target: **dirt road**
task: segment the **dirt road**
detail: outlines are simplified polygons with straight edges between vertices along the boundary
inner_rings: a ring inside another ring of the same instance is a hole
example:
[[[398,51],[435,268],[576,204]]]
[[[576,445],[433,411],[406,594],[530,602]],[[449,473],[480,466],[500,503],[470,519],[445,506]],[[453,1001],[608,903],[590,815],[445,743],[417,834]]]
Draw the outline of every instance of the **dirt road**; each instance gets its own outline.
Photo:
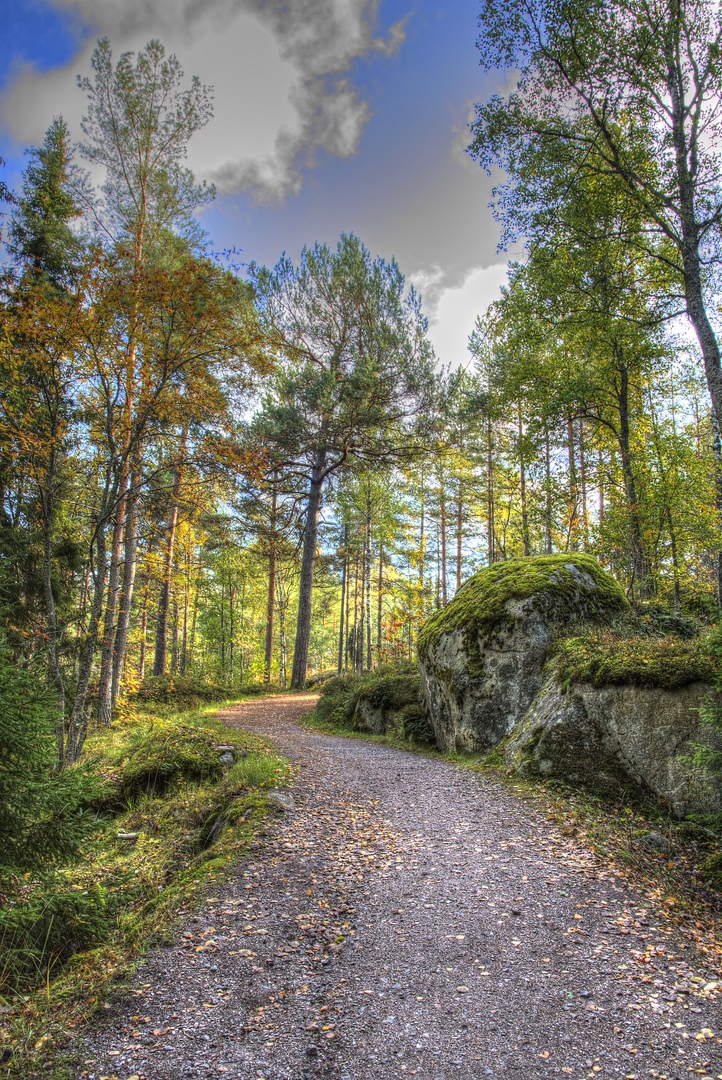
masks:
[[[547,1077],[658,1078],[722,1077],[722,993],[708,985],[717,978],[649,905],[576,841],[559,836],[553,824],[493,780],[432,760],[373,744],[311,733],[293,722],[314,700],[290,695],[237,706],[222,714],[227,723],[268,735],[298,767],[292,793],[296,805],[272,824],[257,851],[181,931],[177,947],[156,951],[137,975],[134,994],[118,1005],[91,1038],[82,1079],[145,1077],[155,1080],[201,1077],[364,1080],[413,1076],[421,1080],[536,1080]]]

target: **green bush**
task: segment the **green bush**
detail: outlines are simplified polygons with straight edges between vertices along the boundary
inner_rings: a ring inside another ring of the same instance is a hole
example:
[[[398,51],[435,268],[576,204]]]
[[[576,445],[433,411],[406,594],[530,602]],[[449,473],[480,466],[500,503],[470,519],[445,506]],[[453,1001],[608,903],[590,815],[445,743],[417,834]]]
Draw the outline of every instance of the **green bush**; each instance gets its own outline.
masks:
[[[199,704],[225,700],[233,696],[233,689],[204,682],[193,675],[184,676],[165,674],[158,676],[150,676],[144,679],[142,683],[134,692],[132,696],[140,702],[154,702],[158,703],[171,702],[176,706],[186,708]]]
[[[58,772],[55,733],[58,720],[54,697],[45,686],[41,672],[32,667],[23,668],[14,663],[0,645],[0,878],[6,878],[9,873],[51,865],[73,858],[87,835],[98,827],[95,816],[85,808],[92,798],[98,783],[85,766]]]

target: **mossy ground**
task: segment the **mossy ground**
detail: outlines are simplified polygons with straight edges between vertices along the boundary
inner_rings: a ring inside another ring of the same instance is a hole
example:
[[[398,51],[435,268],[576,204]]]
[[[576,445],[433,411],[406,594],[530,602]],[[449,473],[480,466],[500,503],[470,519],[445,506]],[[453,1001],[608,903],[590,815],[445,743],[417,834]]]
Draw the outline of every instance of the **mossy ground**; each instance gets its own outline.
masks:
[[[49,1076],[55,1080],[78,1075],[71,1061],[63,1066],[62,1047],[70,1036],[77,1039],[85,1022],[116,992],[148,946],[162,942],[180,912],[188,911],[215,883],[223,881],[275,807],[262,797],[264,789],[284,784],[290,770],[265,739],[248,732],[227,728],[213,717],[221,702],[178,712],[167,699],[162,704],[152,704],[89,738],[86,753],[100,776],[99,829],[77,864],[59,868],[56,884],[78,897],[80,907],[103,915],[82,949],[70,957],[28,949],[24,967],[16,963],[24,942],[6,937],[0,943],[0,1050],[12,1051],[12,1060],[0,1065],[0,1077]],[[234,745],[237,759],[229,769],[220,770],[214,745]],[[15,904],[33,902],[32,874],[19,883]],[[147,783],[147,778],[167,759],[174,763],[160,785]],[[118,833],[138,833],[135,841],[120,840]]]
[[[657,637],[618,633],[608,630],[590,630],[582,636],[559,639],[552,648],[552,655],[556,656],[558,675],[564,686],[587,681],[596,687],[611,685],[632,685],[640,687],[660,687],[671,691],[698,681],[710,684],[722,674],[722,661],[712,653],[708,634],[690,639],[672,635]]]
[[[631,615],[630,606],[621,587],[591,555],[568,553],[510,560],[490,566],[472,576],[447,606],[432,616],[421,629],[418,640],[418,649],[421,656],[444,635],[463,628],[467,648],[473,660],[480,639],[486,638],[503,628],[510,618],[506,606],[510,600],[520,600],[535,596],[542,607],[569,603],[579,592],[579,580],[569,569],[570,565],[592,578],[595,586],[585,597],[584,621],[618,618]]]

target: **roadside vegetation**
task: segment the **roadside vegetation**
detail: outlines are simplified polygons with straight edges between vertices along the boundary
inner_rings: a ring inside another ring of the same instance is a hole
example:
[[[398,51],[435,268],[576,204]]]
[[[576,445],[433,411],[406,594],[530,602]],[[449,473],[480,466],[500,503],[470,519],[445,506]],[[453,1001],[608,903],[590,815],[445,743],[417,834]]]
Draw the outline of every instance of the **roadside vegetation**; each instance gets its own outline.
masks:
[[[16,809],[14,821],[0,817],[0,1020],[1,1076],[31,1076],[62,1060],[62,1046],[119,986],[148,947],[164,942],[178,915],[187,911],[216,883],[222,881],[274,809],[263,793],[287,781],[289,768],[260,736],[226,727],[213,716],[223,702],[217,689],[184,681],[175,692],[169,680],[155,687],[148,681],[141,696],[129,701],[120,720],[88,737],[82,764],[54,775],[46,767],[54,752],[52,699],[25,674],[5,662],[0,672],[4,677],[4,706],[14,685],[18,710],[5,709],[0,721],[2,806]],[[13,717],[29,717],[19,692],[29,693],[35,686],[35,707],[29,736],[37,746],[35,784],[27,778],[28,753],[23,742],[19,759]],[[5,844],[8,827],[30,842],[41,822],[45,843]],[[13,763],[26,764],[22,786]],[[26,792],[36,792],[31,806]]]

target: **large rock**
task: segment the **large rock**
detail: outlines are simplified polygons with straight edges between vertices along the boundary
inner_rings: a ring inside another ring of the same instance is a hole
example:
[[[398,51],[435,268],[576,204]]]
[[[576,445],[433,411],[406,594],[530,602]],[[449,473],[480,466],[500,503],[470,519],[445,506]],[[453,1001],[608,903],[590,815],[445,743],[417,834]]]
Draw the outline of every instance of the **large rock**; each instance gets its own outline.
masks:
[[[441,750],[484,751],[492,749],[513,730],[540,691],[544,681],[543,669],[551,641],[564,628],[600,623],[611,625],[631,614],[622,587],[590,556],[571,553],[502,562],[480,571],[465,583],[448,606],[426,622],[419,637],[418,650],[422,690],[437,742]]]
[[[504,747],[506,764],[523,774],[537,775],[580,786],[606,797],[619,797],[630,792],[655,796],[675,815],[716,812],[722,804],[720,784],[689,760],[695,743],[722,749],[722,741],[713,728],[700,722],[698,710],[711,693],[707,685],[697,682],[674,690],[626,685],[596,687],[584,682],[564,690],[552,661],[542,689]]]

